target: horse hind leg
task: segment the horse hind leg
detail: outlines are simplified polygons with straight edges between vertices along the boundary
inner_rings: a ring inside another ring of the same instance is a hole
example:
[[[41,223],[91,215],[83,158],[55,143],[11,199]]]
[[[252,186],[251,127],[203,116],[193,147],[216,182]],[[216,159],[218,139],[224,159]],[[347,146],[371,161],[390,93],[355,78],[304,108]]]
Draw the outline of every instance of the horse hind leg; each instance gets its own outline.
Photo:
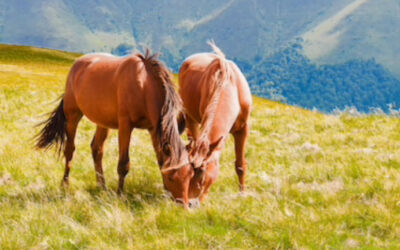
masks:
[[[76,110],[72,112],[65,112],[67,121],[66,132],[67,138],[65,147],[64,151],[65,161],[65,170],[62,183],[64,187],[69,185],[69,177],[73,155],[73,154],[75,150],[75,143],[74,143],[77,127],[79,122],[82,117],[82,113],[78,110]]]
[[[129,149],[130,139],[133,128],[129,121],[121,121],[120,119],[119,124],[119,158],[118,167],[119,181],[118,190],[117,192],[120,196],[122,193],[124,188],[125,178],[128,173],[130,168],[129,157]]]
[[[243,193],[244,192],[246,188],[245,179],[247,171],[247,162],[245,158],[245,148],[247,141],[249,133],[249,127],[247,123],[244,127],[239,130],[234,132],[233,134],[235,143],[235,148],[236,160],[235,165],[236,173],[237,173],[240,185],[240,189]]]
[[[99,187],[103,189],[107,188],[106,187],[105,179],[103,169],[102,162],[104,151],[104,144],[109,134],[109,129],[98,126],[97,126],[95,134],[91,143],[92,154],[95,167],[96,179]]]
[[[69,176],[71,167],[71,163],[75,149],[75,137],[77,128],[80,121],[83,115],[81,111],[77,105],[74,97],[71,91],[68,91],[68,87],[64,95],[64,104],[63,108],[66,120],[66,136],[67,138],[64,150],[65,162],[65,170],[62,182],[62,186],[69,186]]]

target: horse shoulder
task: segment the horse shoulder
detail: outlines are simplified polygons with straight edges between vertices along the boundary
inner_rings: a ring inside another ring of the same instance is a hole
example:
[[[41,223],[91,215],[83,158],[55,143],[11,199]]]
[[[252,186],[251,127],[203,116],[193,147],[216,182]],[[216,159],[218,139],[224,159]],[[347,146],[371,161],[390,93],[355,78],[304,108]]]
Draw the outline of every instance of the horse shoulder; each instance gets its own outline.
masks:
[[[146,100],[148,97],[147,89],[148,75],[145,69],[142,59],[135,55],[130,55],[132,56],[125,57],[118,68],[115,74],[115,80],[118,86],[118,101],[119,117],[129,117],[134,126],[140,128],[149,128],[148,121],[143,117],[146,117],[147,109],[147,105]]]
[[[143,88],[143,82],[145,81],[146,75],[145,68],[143,62],[139,57],[135,55],[131,55],[131,56],[123,58],[119,66],[116,71],[115,76],[116,80],[119,82],[120,88],[123,88],[123,91],[128,90],[124,88],[133,88],[133,84],[135,88]]]

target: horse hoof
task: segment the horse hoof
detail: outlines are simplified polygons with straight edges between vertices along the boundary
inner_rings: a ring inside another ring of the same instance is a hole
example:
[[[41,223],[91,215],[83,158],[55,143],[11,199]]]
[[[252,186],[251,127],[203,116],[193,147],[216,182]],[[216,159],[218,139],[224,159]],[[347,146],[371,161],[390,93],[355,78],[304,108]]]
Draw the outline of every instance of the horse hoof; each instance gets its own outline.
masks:
[[[127,199],[126,195],[119,189],[117,190],[117,194],[121,200],[126,201]]]
[[[103,183],[98,183],[98,188],[101,190],[106,191],[107,190],[107,186]]]
[[[67,180],[63,180],[61,183],[61,188],[64,189],[68,189],[69,187],[69,181]]]
[[[124,202],[126,202],[128,200],[125,194],[121,193],[122,194],[118,194],[120,200]]]

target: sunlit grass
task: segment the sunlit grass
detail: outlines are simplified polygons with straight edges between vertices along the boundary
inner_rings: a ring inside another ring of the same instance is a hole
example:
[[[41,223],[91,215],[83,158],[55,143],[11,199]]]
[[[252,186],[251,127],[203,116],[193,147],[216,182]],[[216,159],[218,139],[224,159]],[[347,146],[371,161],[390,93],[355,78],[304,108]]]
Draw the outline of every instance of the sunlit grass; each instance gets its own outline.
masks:
[[[0,49],[0,248],[24,249],[29,248],[135,248],[301,248],[400,247],[400,120],[386,116],[368,116],[354,117],[344,114],[340,116],[326,115],[256,98],[252,115],[252,128],[247,149],[247,157],[249,164],[247,195],[238,194],[238,183],[234,168],[234,152],[231,138],[222,157],[221,174],[210,195],[200,209],[188,212],[171,202],[165,195],[155,157],[147,131],[134,130],[130,152],[132,169],[127,179],[126,200],[120,199],[114,192],[117,185],[117,139],[115,130],[107,141],[104,161],[109,191],[101,191],[97,189],[89,145],[94,132],[94,125],[85,119],[78,128],[77,148],[71,173],[71,188],[65,191],[59,189],[64,167],[62,159],[58,159],[53,151],[34,151],[32,138],[39,130],[34,126],[57,105],[54,101],[63,92],[66,75],[75,55],[48,51],[43,55],[31,51],[29,56],[22,57],[18,47],[12,47]]]

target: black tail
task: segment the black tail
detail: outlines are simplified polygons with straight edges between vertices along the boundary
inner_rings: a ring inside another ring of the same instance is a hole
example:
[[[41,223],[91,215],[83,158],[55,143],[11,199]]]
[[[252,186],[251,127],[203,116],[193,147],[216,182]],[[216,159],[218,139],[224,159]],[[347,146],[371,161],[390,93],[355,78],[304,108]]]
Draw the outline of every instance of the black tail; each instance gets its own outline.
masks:
[[[49,148],[54,145],[56,145],[59,155],[64,148],[66,136],[66,119],[63,107],[64,105],[63,98],[55,110],[51,112],[49,118],[38,125],[45,125],[36,137],[36,149],[45,149]]]

